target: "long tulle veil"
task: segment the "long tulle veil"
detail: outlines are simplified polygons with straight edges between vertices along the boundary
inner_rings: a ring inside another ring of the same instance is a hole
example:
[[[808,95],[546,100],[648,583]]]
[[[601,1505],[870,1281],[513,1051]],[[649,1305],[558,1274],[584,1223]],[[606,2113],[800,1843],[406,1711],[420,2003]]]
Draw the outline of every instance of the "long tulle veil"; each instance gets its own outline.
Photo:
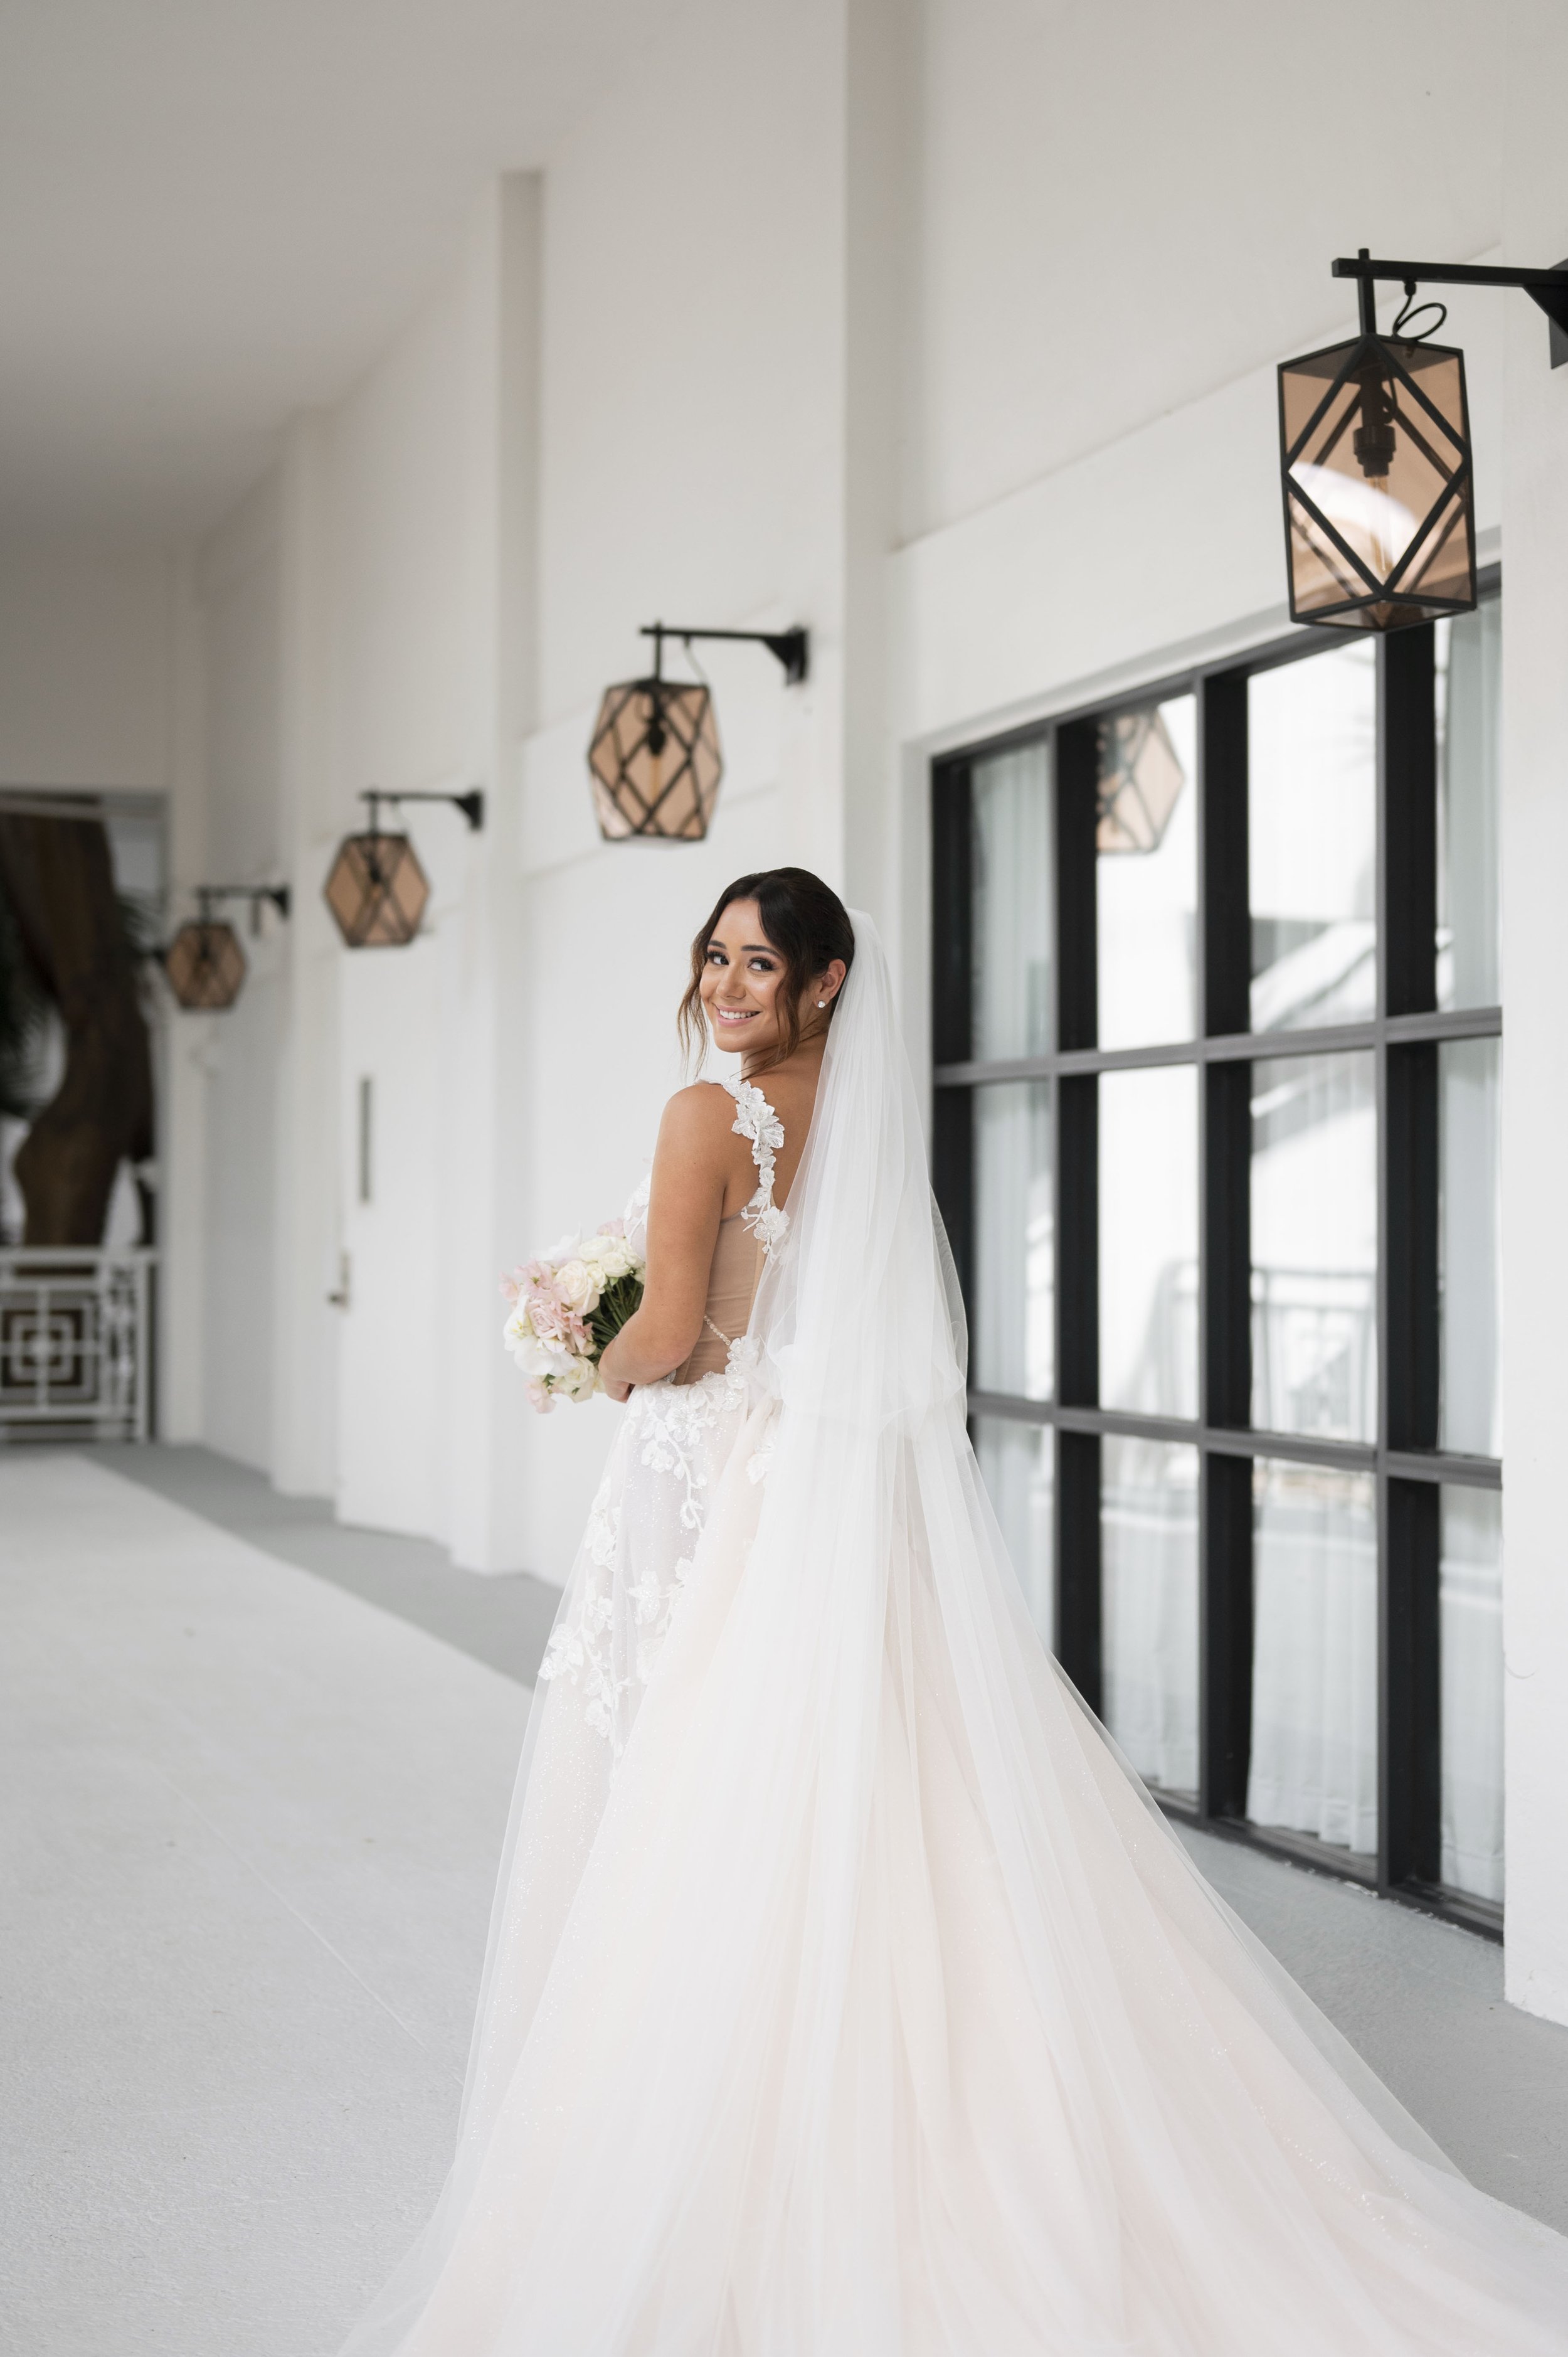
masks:
[[[1163,1816],[1044,1649],[1028,1619],[965,1433],[964,1329],[880,939],[857,912],[854,962],[831,1030],[811,1134],[789,1201],[789,1231],[757,1296],[751,1406],[710,1509],[690,1582],[601,1810],[541,1773],[551,1689],[535,1699],[498,1894],[455,2166],[432,2227],[349,2345],[352,2357],[827,2357],[1088,2352],[1561,2351],[1568,2244],[1474,2191],[1197,1875]],[[433,2317],[467,2312],[453,2284],[490,2274],[471,2339]],[[564,1885],[553,1864],[566,1827],[585,1861]]]

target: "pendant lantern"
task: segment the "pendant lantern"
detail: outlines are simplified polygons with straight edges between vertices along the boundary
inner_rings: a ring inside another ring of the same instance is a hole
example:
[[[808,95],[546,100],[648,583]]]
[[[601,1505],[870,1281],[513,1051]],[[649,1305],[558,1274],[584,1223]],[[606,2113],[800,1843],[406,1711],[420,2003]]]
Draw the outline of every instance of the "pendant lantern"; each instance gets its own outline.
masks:
[[[448,803],[461,811],[473,832],[483,827],[483,792],[477,789],[464,794],[420,791],[388,793],[371,789],[360,795],[371,805],[369,828],[342,839],[324,888],[324,897],[348,948],[406,947],[417,934],[430,898],[431,885],[407,833],[381,829],[379,815],[381,802],[430,802]]]
[[[694,639],[748,641],[765,645],[780,662],[788,685],[805,680],[808,662],[808,633],[800,626],[781,632],[685,629],[656,623],[641,630],[654,640],[654,664],[650,675],[613,684],[604,693],[587,752],[596,815],[603,840],[648,839],[694,843],[706,837],[724,770],[712,693],[706,683],[671,681],[662,676],[662,650],[665,638],[679,639],[688,649]]]
[[[165,973],[178,1005],[190,1011],[219,1012],[232,1006],[241,990],[248,969],[245,955],[233,926],[213,915],[217,901],[242,898],[250,903],[252,935],[260,932],[262,902],[271,902],[280,917],[286,919],[291,907],[288,885],[263,886],[198,887],[199,917],[182,925],[161,957]]]
[[[164,956],[165,972],[179,1006],[191,1011],[222,1011],[231,1006],[237,997],[248,969],[244,952],[231,924],[205,915],[180,926]]]

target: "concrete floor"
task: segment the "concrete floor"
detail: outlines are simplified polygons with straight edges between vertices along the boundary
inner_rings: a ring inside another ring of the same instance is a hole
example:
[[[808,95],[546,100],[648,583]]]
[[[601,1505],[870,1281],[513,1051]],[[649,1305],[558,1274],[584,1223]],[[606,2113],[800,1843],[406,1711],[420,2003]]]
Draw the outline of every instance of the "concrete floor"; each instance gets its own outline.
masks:
[[[534,1666],[554,1598],[542,1582],[468,1579],[420,1543],[338,1531],[324,1507],[274,1499],[259,1478],[194,1449],[0,1455],[0,1839],[13,1935],[0,1944],[0,2348],[26,2357],[326,2357],[427,2212],[450,2147],[494,1872]],[[1208,1836],[1193,1836],[1204,1869],[1467,2172],[1489,2190],[1568,2228],[1568,2034],[1502,2005],[1500,1951],[1476,1937]]]

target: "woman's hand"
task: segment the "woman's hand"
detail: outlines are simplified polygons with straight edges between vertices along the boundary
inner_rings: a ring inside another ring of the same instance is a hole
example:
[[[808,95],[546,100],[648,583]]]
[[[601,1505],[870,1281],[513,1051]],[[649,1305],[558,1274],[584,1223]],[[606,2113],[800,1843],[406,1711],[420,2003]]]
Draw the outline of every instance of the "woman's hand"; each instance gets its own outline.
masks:
[[[601,1382],[606,1394],[618,1405],[624,1405],[629,1398],[634,1386],[630,1383],[605,1376],[601,1365]]]

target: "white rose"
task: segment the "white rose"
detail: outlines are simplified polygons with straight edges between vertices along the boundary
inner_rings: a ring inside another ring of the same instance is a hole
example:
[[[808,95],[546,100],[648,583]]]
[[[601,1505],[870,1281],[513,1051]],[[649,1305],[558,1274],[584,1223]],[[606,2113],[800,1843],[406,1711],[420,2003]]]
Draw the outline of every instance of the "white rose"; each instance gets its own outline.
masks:
[[[567,1398],[575,1402],[580,1402],[591,1397],[599,1385],[596,1364],[590,1360],[579,1359],[575,1361],[570,1371],[560,1378],[556,1388]]]
[[[622,1238],[607,1237],[599,1240],[601,1248],[597,1255],[597,1265],[602,1272],[605,1284],[613,1283],[632,1273],[637,1264],[636,1257]]]
[[[600,1293],[596,1274],[581,1256],[574,1256],[554,1272],[553,1287],[558,1296],[568,1307],[581,1315],[585,1315],[597,1306]]]

